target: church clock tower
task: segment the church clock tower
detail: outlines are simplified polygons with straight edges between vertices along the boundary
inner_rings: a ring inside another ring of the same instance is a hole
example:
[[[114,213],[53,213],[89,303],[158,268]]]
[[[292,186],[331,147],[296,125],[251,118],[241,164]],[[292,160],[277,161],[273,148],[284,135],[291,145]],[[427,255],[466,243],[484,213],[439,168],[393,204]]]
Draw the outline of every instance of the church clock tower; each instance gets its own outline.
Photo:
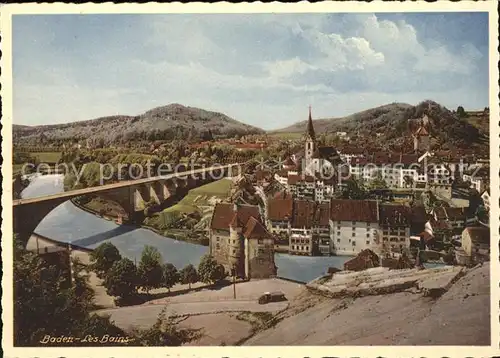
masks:
[[[309,168],[311,166],[313,159],[313,154],[315,151],[316,141],[314,129],[312,119],[311,110],[311,106],[309,106],[309,115],[306,132],[305,135],[305,168]]]

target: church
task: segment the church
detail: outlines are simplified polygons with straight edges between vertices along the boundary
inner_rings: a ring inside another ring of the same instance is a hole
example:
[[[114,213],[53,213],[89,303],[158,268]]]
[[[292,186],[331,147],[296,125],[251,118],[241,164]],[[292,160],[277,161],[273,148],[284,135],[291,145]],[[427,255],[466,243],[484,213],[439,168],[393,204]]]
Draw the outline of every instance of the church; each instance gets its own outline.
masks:
[[[341,163],[340,156],[335,148],[328,146],[320,146],[317,140],[312,120],[311,107],[309,107],[309,115],[306,130],[304,134],[304,149],[285,161],[282,169],[275,174],[275,179],[284,186],[294,199],[307,200],[314,201],[319,203],[328,202],[336,190],[338,177],[335,166]]]
[[[302,162],[302,171],[305,175],[309,175],[314,177],[329,178],[335,171],[335,166],[341,162],[339,154],[335,148],[330,146],[319,146],[316,137],[312,119],[311,106],[309,106],[309,115],[305,134],[304,135],[304,156]]]

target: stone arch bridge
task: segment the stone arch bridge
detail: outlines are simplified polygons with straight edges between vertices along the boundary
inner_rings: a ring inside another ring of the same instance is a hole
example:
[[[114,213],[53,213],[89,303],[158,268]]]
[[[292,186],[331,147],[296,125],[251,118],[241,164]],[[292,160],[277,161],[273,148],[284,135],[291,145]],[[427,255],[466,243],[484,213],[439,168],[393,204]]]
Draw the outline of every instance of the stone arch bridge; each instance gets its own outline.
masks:
[[[36,228],[46,215],[62,203],[79,196],[93,194],[118,203],[126,212],[132,222],[137,221],[143,214],[145,203],[152,201],[160,205],[180,191],[185,191],[228,176],[234,175],[234,169],[238,169],[239,163],[230,165],[198,169],[170,174],[164,176],[119,182],[100,186],[69,191],[57,194],[27,199],[13,200],[13,230],[25,247]]]

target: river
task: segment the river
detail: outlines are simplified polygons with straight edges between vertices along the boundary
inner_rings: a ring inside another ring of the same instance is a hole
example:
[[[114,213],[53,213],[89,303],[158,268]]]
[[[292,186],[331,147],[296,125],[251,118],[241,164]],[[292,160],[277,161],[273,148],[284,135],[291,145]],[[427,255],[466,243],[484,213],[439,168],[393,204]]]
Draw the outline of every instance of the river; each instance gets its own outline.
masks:
[[[118,248],[122,255],[134,260],[140,261],[141,253],[145,245],[155,246],[161,253],[165,261],[173,264],[179,269],[191,263],[196,266],[203,255],[208,252],[208,247],[193,244],[163,237],[149,230],[129,225],[118,225],[113,222],[100,218],[78,208],[69,201],[60,205],[47,215],[35,230],[36,233],[61,242],[68,242],[83,247],[94,248],[103,242],[108,241],[114,244]],[[329,267],[341,268],[350,257],[335,256],[329,257],[316,257],[294,256],[279,253],[275,254],[275,261],[278,268],[278,276],[300,281],[306,282],[324,274]],[[29,198],[43,196],[63,192],[63,177],[59,175],[34,176],[29,186],[20,194],[24,198]]]

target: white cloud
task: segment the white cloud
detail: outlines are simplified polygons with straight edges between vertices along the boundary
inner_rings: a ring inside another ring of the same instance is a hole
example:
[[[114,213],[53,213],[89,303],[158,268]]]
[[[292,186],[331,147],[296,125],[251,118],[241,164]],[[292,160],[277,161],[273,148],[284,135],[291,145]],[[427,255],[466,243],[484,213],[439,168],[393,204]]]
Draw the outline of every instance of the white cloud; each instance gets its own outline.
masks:
[[[473,75],[483,71],[479,65],[484,56],[475,44],[463,42],[458,50],[441,41],[425,41],[417,28],[402,20],[396,21],[383,20],[374,15],[350,14],[339,18],[332,14],[304,14],[268,15],[174,15],[162,16],[144,15],[138,20],[121,23],[128,28],[109,29],[113,35],[88,37],[84,27],[79,29],[80,41],[73,42],[74,34],[50,33],[50,23],[40,32],[33,32],[33,40],[18,46],[15,77],[15,123],[53,123],[87,119],[116,113],[135,115],[154,107],[174,102],[224,112],[240,120],[267,128],[280,127],[302,119],[310,103],[318,115],[330,117],[344,115],[374,106],[396,101],[415,103],[427,98],[446,100],[454,106],[458,98],[485,106],[487,86]],[[85,58],[75,56],[83,53],[95,54]],[[62,42],[65,37],[72,39],[69,43]],[[467,95],[471,91],[478,91],[478,95]]]

